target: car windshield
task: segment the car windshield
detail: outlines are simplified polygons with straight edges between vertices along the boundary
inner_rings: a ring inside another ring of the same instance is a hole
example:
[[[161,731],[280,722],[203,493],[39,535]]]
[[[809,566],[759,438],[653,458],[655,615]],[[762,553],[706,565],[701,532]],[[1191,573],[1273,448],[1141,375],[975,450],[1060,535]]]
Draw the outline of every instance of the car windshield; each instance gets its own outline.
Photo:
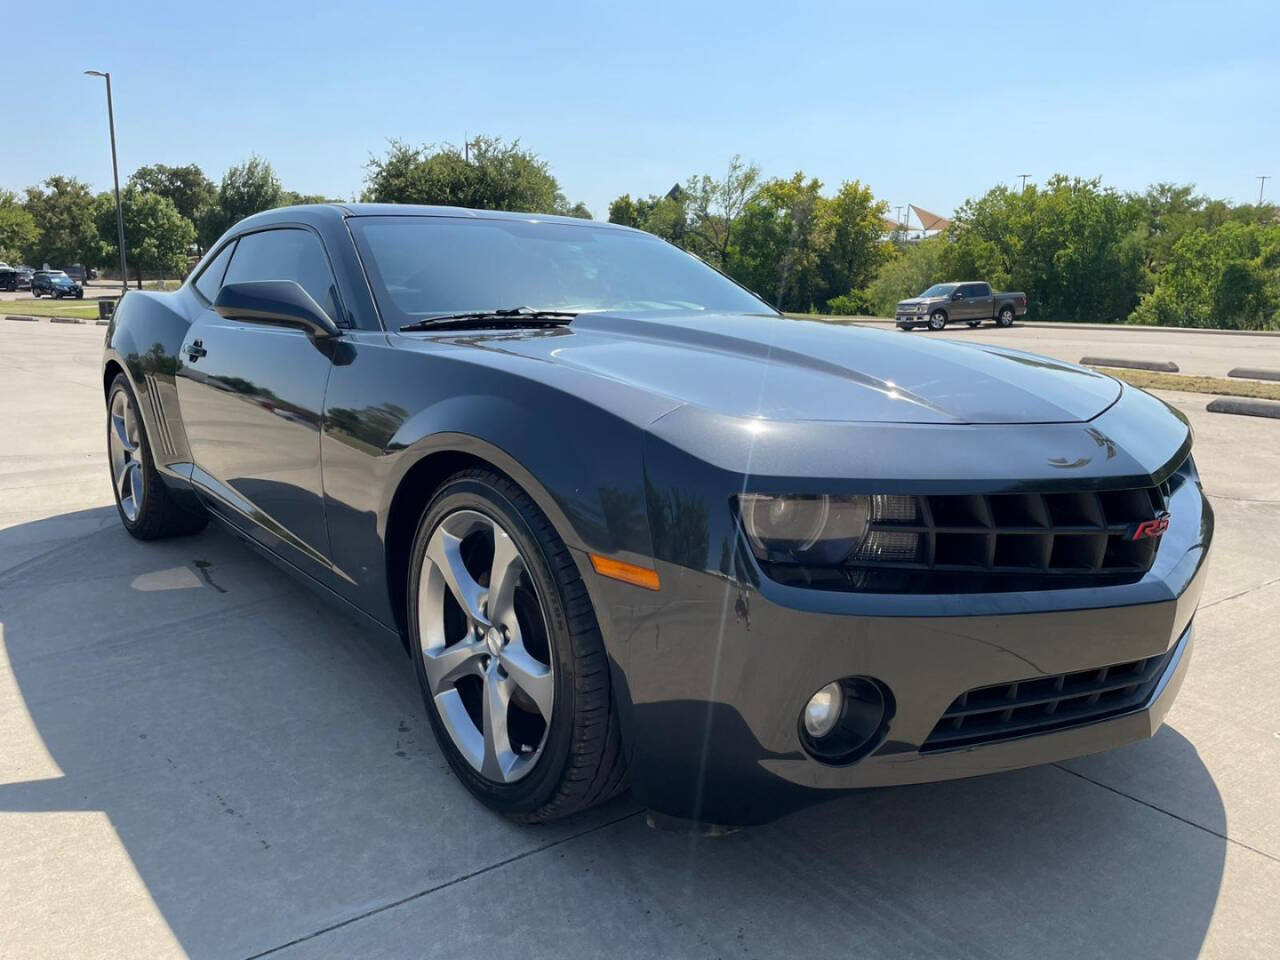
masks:
[[[958,284],[935,284],[923,292],[920,297],[931,297],[948,296],[957,289]]]
[[[606,227],[524,219],[393,216],[351,218],[350,224],[388,328],[435,315],[526,308],[576,313],[625,310],[629,313],[667,311],[774,313],[764,302],[694,257],[648,234]]]

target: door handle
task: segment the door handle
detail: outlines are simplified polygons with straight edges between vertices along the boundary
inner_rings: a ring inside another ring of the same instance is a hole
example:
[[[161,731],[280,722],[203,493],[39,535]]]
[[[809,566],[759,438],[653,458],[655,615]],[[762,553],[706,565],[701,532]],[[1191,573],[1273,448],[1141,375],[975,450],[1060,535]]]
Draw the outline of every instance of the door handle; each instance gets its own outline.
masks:
[[[207,355],[207,350],[203,347],[202,340],[196,339],[187,349],[188,359],[193,362]]]

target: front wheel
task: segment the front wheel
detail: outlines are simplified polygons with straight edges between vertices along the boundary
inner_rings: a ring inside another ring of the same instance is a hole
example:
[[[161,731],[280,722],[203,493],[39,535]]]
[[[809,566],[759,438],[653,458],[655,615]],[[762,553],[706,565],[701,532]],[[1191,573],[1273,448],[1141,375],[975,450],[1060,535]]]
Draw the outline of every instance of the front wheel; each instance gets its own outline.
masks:
[[[32,288],[32,295],[34,299],[39,299],[41,295],[39,291]]]
[[[594,611],[572,555],[535,502],[506,476],[481,468],[456,474],[443,485],[424,512],[414,539],[406,610],[415,668],[432,728],[455,774],[477,800],[521,823],[554,820],[607,799],[625,788],[625,768],[605,649]]]
[[[947,314],[942,310],[936,310],[930,315],[928,325],[930,330],[937,331],[941,331],[946,327],[947,321]]]
[[[1013,324],[1015,316],[1013,308],[1006,306],[1001,309],[998,315],[997,324],[1000,327],[1008,327]]]
[[[108,395],[108,450],[114,496],[120,518],[127,531],[137,539],[148,540],[196,533],[206,525],[208,516],[189,511],[176,502],[156,469],[145,430],[132,389],[124,374],[117,374]]]

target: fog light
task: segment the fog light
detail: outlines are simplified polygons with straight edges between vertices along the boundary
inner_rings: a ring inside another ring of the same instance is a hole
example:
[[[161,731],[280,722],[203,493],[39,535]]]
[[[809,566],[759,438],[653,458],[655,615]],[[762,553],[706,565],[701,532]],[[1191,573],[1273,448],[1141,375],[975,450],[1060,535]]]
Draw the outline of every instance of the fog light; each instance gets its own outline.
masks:
[[[832,682],[813,695],[806,706],[804,714],[804,726],[809,735],[816,739],[820,739],[831,733],[839,721],[844,699],[840,683]]]
[[[874,678],[862,676],[849,676],[826,685],[810,698],[797,720],[797,733],[806,752],[818,762],[833,765],[843,765],[856,762],[875,750],[885,739],[895,709],[892,694],[884,684]]]

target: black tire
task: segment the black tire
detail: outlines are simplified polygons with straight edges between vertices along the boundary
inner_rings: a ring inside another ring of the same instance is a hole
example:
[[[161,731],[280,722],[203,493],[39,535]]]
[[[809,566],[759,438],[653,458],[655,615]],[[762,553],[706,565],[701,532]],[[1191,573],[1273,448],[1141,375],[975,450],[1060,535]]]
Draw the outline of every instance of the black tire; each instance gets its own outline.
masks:
[[[591,601],[572,556],[551,523],[528,494],[503,474],[478,467],[455,474],[442,485],[422,514],[413,544],[407,594],[407,617],[412,655],[427,713],[440,747],[456,776],[481,803],[518,822],[533,823],[558,819],[607,800],[626,789],[626,770],[606,651]],[[520,552],[542,602],[555,676],[555,704],[540,757],[527,775],[509,784],[488,779],[472,766],[455,745],[430,694],[417,615],[420,577],[429,541],[438,524],[459,510],[477,511],[501,523]]]
[[[1004,328],[1012,325],[1015,318],[1015,313],[1012,307],[1006,306],[999,311],[997,319],[997,326]]]
[[[110,453],[108,459],[109,471],[112,471],[112,487],[118,514],[126,530],[134,537],[140,540],[160,539],[197,533],[208,524],[207,514],[190,510],[179,504],[157,471],[138,404],[130,383],[124,374],[117,374],[107,395],[107,416],[108,446],[110,452],[112,423],[112,407],[117,394],[123,392],[137,419],[137,449],[141,456],[137,457],[143,488],[142,504],[132,521],[127,515],[121,500],[121,491],[114,474]]]
[[[948,321],[948,317],[945,311],[941,309],[937,309],[930,314],[928,325],[928,329],[935,331],[942,331],[946,326]]]
[[[32,287],[32,295],[34,299],[40,299],[40,292]]]

